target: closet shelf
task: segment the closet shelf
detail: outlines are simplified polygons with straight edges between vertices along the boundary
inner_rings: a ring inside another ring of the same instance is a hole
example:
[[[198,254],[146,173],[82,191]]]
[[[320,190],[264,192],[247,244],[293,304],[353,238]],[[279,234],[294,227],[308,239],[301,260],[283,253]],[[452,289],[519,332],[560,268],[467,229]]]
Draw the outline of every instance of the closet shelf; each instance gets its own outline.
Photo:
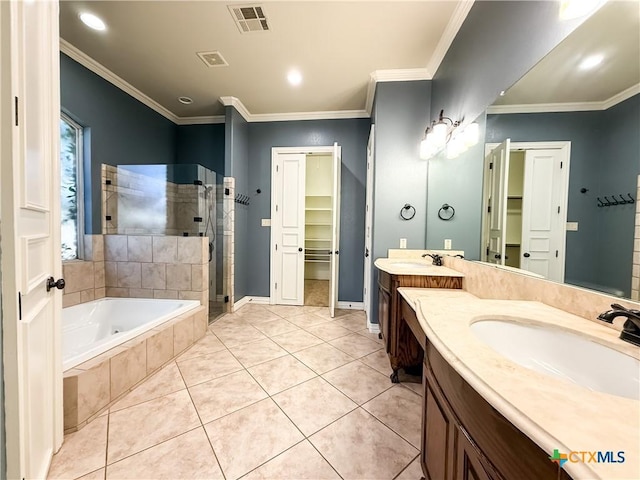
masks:
[[[331,239],[325,238],[306,238],[305,241],[323,242],[331,242]]]
[[[331,226],[331,223],[313,222],[309,222],[304,225],[308,226]]]
[[[331,197],[330,193],[329,195],[308,195],[308,194],[304,196],[309,197],[320,197],[329,198]]]
[[[330,260],[322,260],[312,259],[314,260],[308,259],[310,260],[305,259],[305,262],[308,263],[330,263]]]
[[[307,211],[332,211],[332,208],[322,208],[308,207],[304,209]]]

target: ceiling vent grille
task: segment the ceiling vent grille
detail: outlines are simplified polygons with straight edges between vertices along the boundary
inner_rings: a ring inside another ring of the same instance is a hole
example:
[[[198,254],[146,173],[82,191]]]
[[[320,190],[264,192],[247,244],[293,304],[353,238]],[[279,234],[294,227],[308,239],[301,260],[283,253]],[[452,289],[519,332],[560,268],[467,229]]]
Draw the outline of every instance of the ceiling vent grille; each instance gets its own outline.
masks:
[[[214,51],[210,52],[197,52],[198,57],[209,67],[221,67],[228,66],[227,62],[218,51]]]
[[[233,18],[241,33],[259,32],[264,31],[269,31],[270,29],[264,10],[263,6],[252,4],[254,5],[229,5],[228,8]]]

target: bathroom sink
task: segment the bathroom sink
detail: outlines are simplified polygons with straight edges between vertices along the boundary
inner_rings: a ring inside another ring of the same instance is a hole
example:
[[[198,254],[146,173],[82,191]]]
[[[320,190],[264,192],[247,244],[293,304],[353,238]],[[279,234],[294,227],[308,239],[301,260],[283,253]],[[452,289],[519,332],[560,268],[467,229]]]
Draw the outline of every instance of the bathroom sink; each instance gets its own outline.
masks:
[[[395,262],[391,265],[395,267],[408,268],[412,268],[425,267],[430,265],[428,263],[410,262]]]
[[[576,384],[589,389],[617,396],[640,400],[640,361],[582,336],[551,326],[540,326],[518,323],[517,321],[488,319],[477,321],[471,324],[470,328],[474,335],[494,350],[510,360],[532,370]]]

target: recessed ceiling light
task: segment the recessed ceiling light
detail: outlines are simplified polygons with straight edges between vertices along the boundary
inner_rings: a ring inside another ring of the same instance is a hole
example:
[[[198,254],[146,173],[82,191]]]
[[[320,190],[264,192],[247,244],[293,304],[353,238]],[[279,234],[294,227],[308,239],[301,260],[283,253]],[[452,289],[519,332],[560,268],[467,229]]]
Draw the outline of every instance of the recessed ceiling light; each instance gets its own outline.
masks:
[[[501,96],[505,96],[506,92],[503,90],[502,90],[499,95]]]
[[[183,104],[188,105],[193,103],[193,99],[189,97],[185,96],[180,96],[179,98],[178,96],[178,101]]]
[[[605,3],[605,0],[560,0],[560,9],[559,16],[561,20],[568,20],[584,16],[592,13]]]
[[[602,63],[603,59],[603,55],[593,55],[586,58],[580,63],[579,68],[582,70],[588,70],[594,68]]]
[[[296,86],[300,85],[302,81],[302,77],[301,73],[297,70],[292,70],[288,73],[287,78],[289,82],[292,86]]]
[[[103,31],[107,28],[104,21],[95,15],[90,13],[85,12],[80,14],[80,18],[83,23],[94,30]]]

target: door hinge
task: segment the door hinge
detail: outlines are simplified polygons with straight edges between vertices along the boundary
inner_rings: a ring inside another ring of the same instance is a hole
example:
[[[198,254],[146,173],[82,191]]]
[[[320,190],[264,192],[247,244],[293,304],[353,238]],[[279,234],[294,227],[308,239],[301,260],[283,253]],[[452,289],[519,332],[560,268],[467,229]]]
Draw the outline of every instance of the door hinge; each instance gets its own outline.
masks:
[[[276,172],[279,172],[279,165],[276,165]]]
[[[560,206],[558,206],[557,208],[557,212],[559,215],[560,211]]]
[[[489,169],[492,170],[493,168],[493,162],[490,162],[489,165]]]
[[[486,250],[486,254],[488,257],[489,253],[489,248],[487,245]]]
[[[277,290],[277,286],[278,286],[276,281],[275,286],[275,290]]]
[[[18,298],[19,316],[19,320],[22,320],[22,305],[21,296],[21,292],[18,292]]]
[[[225,188],[224,190],[224,194],[228,196],[229,194],[230,196],[230,192],[229,188]]]
[[[488,206],[487,208],[487,212],[490,213],[491,213],[491,206]]]
[[[14,97],[15,111],[15,126],[18,126],[19,124],[19,100],[17,96]]]
[[[557,249],[555,253],[556,258],[558,258],[559,254],[559,252]]]
[[[228,303],[230,299],[228,295],[224,296],[224,303]]]
[[[275,243],[275,249],[277,252],[278,247],[277,243],[276,245]]]
[[[563,166],[563,161],[561,161],[560,163],[560,167],[562,170]]]
[[[278,212],[278,206],[276,203],[275,207],[275,211]]]

